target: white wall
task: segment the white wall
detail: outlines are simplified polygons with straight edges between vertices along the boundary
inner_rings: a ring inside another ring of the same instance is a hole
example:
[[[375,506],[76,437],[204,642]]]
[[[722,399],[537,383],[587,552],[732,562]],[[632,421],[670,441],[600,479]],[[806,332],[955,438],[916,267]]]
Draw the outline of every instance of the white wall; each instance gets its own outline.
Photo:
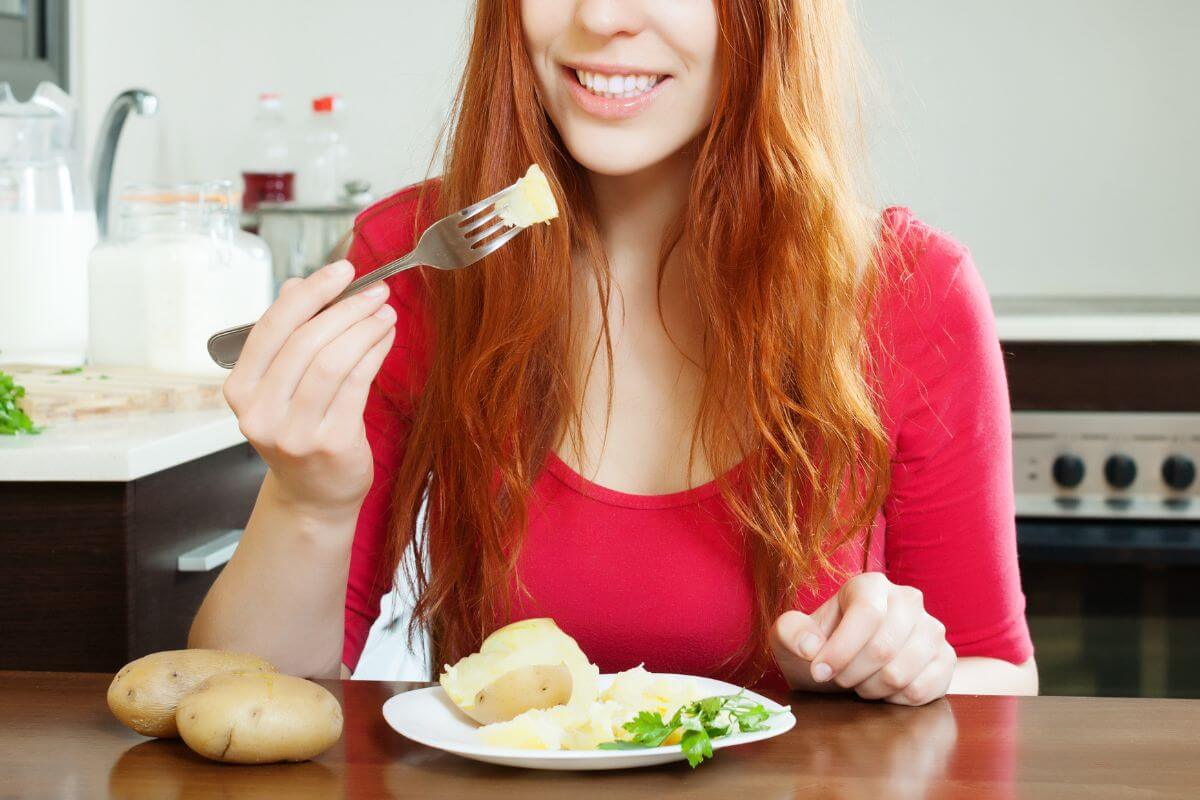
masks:
[[[882,118],[874,133],[875,166],[886,200],[911,205],[917,213],[970,245],[993,295],[1189,296],[1200,299],[1200,257],[1195,242],[1200,208],[1200,1],[1184,0],[1011,0],[1002,3],[935,0],[859,0],[866,40],[891,102],[890,116]]]
[[[301,125],[313,96],[337,92],[347,100],[347,126],[356,163],[377,194],[423,178],[438,130],[448,110],[465,45],[470,0],[203,0],[75,0],[75,93],[81,100],[90,152],[107,104],[122,90],[135,86],[151,90],[161,98],[161,112],[153,119],[130,118],[118,157],[114,188],[127,181],[238,178],[242,150],[258,92],[281,92],[289,118]]]

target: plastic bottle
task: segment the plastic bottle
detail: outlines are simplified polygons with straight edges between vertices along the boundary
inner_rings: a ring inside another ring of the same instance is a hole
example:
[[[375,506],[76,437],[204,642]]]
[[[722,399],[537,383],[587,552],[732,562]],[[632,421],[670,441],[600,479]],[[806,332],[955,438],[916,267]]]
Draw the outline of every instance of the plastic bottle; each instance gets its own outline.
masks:
[[[298,178],[298,199],[306,205],[332,205],[338,203],[350,174],[350,153],[346,143],[342,117],[343,102],[339,95],[326,95],[313,99],[306,143],[306,157]]]
[[[252,214],[261,202],[280,202],[293,200],[295,172],[280,96],[273,93],[259,94],[257,110],[253,120],[253,130],[250,141],[250,149],[245,159],[243,172],[244,190],[242,201],[243,213]]]

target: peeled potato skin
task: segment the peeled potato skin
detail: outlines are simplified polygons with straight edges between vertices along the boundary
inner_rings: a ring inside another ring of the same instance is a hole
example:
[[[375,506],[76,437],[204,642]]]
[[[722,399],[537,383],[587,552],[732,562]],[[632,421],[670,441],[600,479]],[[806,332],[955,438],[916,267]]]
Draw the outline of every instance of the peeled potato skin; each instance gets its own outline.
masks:
[[[192,750],[210,759],[229,763],[254,764],[308,760],[325,751],[340,738],[343,724],[342,710],[336,698],[326,689],[310,681],[289,675],[258,673],[227,673],[211,677],[181,700],[175,715],[181,738]]]
[[[276,672],[276,667],[258,656],[217,650],[189,649],[154,653],[131,662],[118,671],[107,692],[107,701],[110,709],[120,722],[142,735],[163,738],[174,738],[178,736],[175,718],[176,708],[181,698],[212,675],[234,671]]]
[[[543,709],[566,703],[571,697],[573,684],[570,671],[564,664],[528,666],[511,670],[493,681],[476,694],[473,706],[463,711],[482,725],[507,721],[531,709]]]

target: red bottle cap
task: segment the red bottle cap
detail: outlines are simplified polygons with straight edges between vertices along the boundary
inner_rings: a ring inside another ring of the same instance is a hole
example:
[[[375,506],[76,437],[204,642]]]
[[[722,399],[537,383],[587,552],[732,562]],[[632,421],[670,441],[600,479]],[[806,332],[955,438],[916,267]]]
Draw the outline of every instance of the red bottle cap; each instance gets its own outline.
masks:
[[[312,110],[317,113],[330,113],[340,109],[342,104],[342,98],[338,95],[325,95],[313,99],[312,104]]]

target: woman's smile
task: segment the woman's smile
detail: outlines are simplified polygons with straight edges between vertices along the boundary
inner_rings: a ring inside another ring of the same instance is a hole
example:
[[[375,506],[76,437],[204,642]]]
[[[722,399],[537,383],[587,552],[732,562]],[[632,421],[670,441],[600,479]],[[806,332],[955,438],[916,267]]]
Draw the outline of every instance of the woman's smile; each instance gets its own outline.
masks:
[[[580,109],[589,114],[604,119],[617,120],[630,118],[644,111],[670,82],[671,75],[615,65],[580,64],[563,65],[562,75],[569,88],[572,97]]]

